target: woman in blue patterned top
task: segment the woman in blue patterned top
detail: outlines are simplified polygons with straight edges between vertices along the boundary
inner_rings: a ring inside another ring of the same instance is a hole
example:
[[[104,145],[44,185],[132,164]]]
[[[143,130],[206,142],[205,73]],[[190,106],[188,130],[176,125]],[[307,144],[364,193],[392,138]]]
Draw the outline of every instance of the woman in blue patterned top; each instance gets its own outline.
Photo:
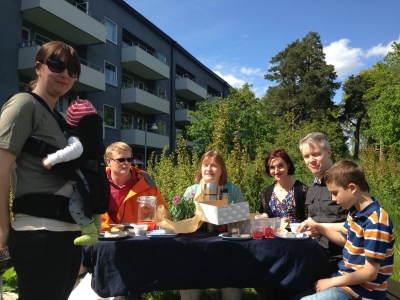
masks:
[[[300,222],[307,219],[307,212],[304,204],[308,187],[301,182],[292,178],[291,175],[294,174],[295,168],[292,161],[287,153],[284,149],[275,149],[270,151],[265,160],[265,173],[270,177],[276,179],[274,183],[262,191],[261,202],[259,213],[266,213],[269,217],[281,217],[287,222]]]

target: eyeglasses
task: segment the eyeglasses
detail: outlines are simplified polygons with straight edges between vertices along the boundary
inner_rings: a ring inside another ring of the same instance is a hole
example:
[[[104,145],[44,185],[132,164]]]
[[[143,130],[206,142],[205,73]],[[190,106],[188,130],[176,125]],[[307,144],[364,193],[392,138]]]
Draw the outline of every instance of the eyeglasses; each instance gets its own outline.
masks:
[[[63,62],[58,59],[50,59],[45,62],[41,61],[39,62],[47,65],[49,70],[54,73],[62,73],[66,68],[68,71],[68,75],[72,78],[77,78],[80,74],[76,67],[72,66],[68,66]]]
[[[124,158],[119,158],[113,159],[115,158],[108,158],[115,161],[116,161],[121,164],[122,163],[126,162],[130,163],[134,160],[133,159],[132,157],[128,157]]]

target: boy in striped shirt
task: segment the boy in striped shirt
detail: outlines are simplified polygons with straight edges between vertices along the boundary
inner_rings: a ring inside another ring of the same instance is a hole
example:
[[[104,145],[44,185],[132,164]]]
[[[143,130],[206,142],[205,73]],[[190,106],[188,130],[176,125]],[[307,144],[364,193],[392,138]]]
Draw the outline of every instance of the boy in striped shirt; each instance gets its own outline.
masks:
[[[338,265],[340,270],[330,278],[322,279],[315,283],[314,288],[307,290],[299,295],[295,299],[311,300],[316,299],[377,299],[385,299],[387,286],[387,280],[393,272],[395,232],[393,224],[387,212],[369,195],[368,186],[364,172],[356,163],[348,160],[341,160],[333,165],[325,174],[324,178],[328,189],[332,195],[332,200],[345,209],[350,210],[341,232],[334,231],[310,219],[303,222],[299,227],[298,231],[316,230],[333,242],[344,247],[343,252],[343,259]]]

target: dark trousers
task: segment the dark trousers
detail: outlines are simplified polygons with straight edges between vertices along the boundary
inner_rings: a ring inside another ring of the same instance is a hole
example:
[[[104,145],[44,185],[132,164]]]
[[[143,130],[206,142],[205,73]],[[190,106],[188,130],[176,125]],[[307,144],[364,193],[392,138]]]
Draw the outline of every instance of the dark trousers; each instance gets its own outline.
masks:
[[[13,260],[14,268],[18,276],[19,300],[67,300],[74,286],[78,273],[81,261],[82,251],[82,246],[74,246],[74,239],[82,234],[80,231],[66,232],[56,232],[44,230],[32,231],[16,231],[11,228],[9,239],[9,252]]]

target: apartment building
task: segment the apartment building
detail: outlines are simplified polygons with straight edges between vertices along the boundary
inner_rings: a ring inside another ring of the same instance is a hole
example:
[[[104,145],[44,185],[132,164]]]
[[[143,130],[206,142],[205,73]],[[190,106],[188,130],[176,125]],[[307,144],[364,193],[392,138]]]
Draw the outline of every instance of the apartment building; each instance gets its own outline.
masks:
[[[29,83],[35,75],[33,66],[37,51],[45,43],[51,40],[61,40],[73,46],[78,52],[81,59],[82,71],[78,81],[67,95],[58,100],[57,109],[64,113],[71,100],[78,98],[90,100],[103,116],[104,122],[104,141],[106,145],[116,141],[124,141],[133,147],[134,157],[145,162],[152,151],[160,152],[167,144],[170,149],[175,149],[177,136],[185,136],[185,126],[191,123],[188,116],[189,110],[195,110],[197,102],[208,101],[216,96],[227,97],[230,86],[221,78],[205,66],[169,36],[122,0],[12,0],[3,5],[0,14],[3,29],[0,33],[0,51],[2,59],[0,77],[0,104],[2,105],[10,95],[20,91],[27,91]]]

